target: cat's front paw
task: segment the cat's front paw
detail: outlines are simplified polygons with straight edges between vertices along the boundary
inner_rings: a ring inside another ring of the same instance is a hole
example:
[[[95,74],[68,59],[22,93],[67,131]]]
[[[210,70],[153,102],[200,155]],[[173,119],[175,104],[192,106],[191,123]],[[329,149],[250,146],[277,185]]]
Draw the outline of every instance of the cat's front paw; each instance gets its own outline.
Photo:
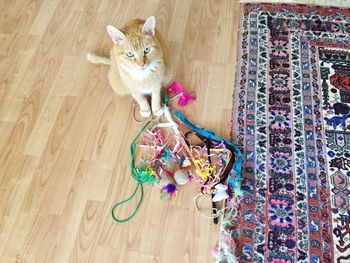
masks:
[[[154,115],[158,117],[162,115],[163,115],[164,111],[163,108],[161,108],[157,110],[153,110]]]
[[[145,118],[149,117],[151,115],[151,111],[149,110],[144,111],[140,110],[140,115]]]

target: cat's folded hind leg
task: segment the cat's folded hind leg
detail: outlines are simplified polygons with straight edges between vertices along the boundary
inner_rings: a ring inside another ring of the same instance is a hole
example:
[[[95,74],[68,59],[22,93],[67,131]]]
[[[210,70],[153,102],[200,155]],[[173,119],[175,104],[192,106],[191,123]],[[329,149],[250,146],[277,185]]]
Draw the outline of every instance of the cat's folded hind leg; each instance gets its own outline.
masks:
[[[103,57],[95,55],[91,53],[89,53],[86,55],[86,59],[90,62],[94,64],[103,64],[110,65],[110,59],[106,57]]]

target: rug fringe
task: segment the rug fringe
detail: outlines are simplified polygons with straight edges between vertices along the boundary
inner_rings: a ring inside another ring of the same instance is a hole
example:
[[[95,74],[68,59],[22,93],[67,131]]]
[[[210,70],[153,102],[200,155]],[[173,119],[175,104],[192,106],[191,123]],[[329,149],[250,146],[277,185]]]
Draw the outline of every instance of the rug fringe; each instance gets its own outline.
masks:
[[[214,257],[216,263],[223,262],[231,263],[235,263],[239,262],[236,256],[237,250],[237,245],[233,236],[232,229],[238,225],[237,218],[238,209],[240,202],[242,198],[241,196],[233,196],[231,200],[226,204],[230,209],[225,214],[222,220],[220,237],[219,246],[213,250]]]

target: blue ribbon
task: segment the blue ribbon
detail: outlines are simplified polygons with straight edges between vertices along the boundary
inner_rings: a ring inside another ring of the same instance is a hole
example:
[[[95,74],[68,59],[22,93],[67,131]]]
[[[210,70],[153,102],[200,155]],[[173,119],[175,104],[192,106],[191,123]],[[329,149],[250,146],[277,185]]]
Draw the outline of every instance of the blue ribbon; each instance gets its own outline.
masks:
[[[236,194],[242,194],[241,188],[242,176],[242,172],[243,156],[240,150],[237,146],[230,142],[214,135],[213,131],[208,131],[198,127],[193,124],[182,115],[179,111],[175,110],[174,111],[175,116],[179,119],[189,128],[195,132],[199,134],[205,138],[218,143],[224,142],[224,144],[234,149],[234,151],[236,155],[236,160],[233,166],[236,176],[236,182],[233,178],[229,178],[229,182],[231,185],[232,189],[235,189]]]

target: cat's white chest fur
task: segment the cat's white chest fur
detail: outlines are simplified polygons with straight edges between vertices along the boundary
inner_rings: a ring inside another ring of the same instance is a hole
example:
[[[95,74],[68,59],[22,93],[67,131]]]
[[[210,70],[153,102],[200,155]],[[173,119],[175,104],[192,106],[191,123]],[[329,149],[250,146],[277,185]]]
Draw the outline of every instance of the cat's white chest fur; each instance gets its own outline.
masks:
[[[130,72],[130,74],[135,80],[139,80],[140,81],[144,80],[149,77],[149,75],[153,72],[148,68],[144,69],[130,69],[129,74]]]

